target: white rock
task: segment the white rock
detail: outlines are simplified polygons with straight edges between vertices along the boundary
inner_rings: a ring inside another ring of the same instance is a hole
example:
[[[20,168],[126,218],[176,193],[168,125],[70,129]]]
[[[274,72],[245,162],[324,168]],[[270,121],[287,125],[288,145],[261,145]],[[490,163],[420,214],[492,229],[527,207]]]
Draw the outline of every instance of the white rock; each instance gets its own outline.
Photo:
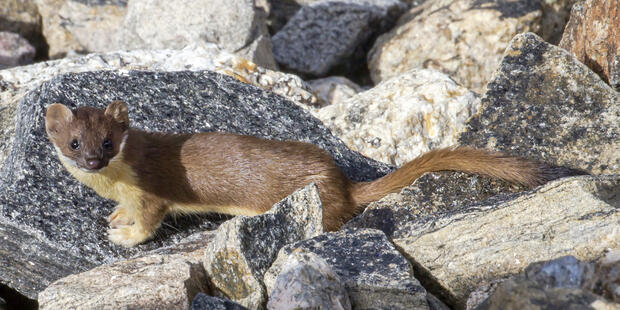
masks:
[[[400,165],[432,149],[454,145],[458,135],[464,126],[464,122],[476,111],[479,103],[474,93],[457,84],[446,75],[434,70],[413,70],[385,81],[371,89],[342,102],[321,109],[317,115],[329,128],[351,148],[371,158],[391,164]]]

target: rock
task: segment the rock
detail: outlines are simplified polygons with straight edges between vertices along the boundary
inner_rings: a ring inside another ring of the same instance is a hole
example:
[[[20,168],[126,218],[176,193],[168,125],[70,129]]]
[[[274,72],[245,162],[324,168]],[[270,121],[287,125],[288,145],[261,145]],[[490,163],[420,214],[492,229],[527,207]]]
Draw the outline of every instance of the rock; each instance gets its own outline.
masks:
[[[569,51],[595,72],[615,89],[620,91],[620,8],[617,0],[594,0],[581,2],[573,6],[570,17],[559,46]]]
[[[106,239],[106,219],[114,204],[103,199],[71,177],[60,164],[43,128],[44,107],[54,102],[62,102],[72,107],[85,105],[103,107],[116,98],[128,101],[132,123],[136,127],[148,130],[172,132],[224,131],[255,135],[273,139],[301,140],[316,144],[333,155],[337,164],[352,178],[359,181],[376,178],[390,171],[391,167],[375,162],[349,150],[316,119],[284,98],[238,81],[233,78],[207,71],[151,72],[125,70],[73,73],[57,76],[37,87],[34,79],[24,77],[25,85],[34,89],[20,97],[15,92],[19,85],[5,82],[4,75],[18,72],[11,69],[0,71],[4,84],[14,100],[1,112],[12,117],[1,119],[14,128],[5,129],[0,140],[6,156],[0,163],[0,237],[11,242],[0,242],[0,255],[7,259],[0,261],[0,277],[6,285],[33,299],[51,282],[71,274],[85,271],[104,263],[109,263],[164,246],[171,245],[197,231],[213,229],[215,225],[208,217],[185,217],[167,220],[159,231],[156,239],[131,249],[116,247]],[[36,74],[46,75],[45,70],[34,70]]]
[[[284,263],[280,272],[277,276],[273,289],[269,294],[269,301],[267,305],[267,309],[274,310],[279,309],[283,310],[288,309],[351,309],[351,304],[345,287],[340,278],[324,260],[312,252],[295,251],[288,257]]]
[[[267,296],[262,281],[263,276],[275,258],[280,248],[287,244],[313,237],[323,232],[323,209],[316,185],[311,184],[288,197],[274,206],[268,213],[252,217],[239,216],[223,224],[218,228],[214,242],[208,246],[203,263],[209,277],[211,286],[216,294],[230,299],[250,309],[263,309]]]
[[[501,197],[466,208],[421,218],[409,225],[410,230],[393,239],[394,244],[410,258],[417,276],[431,292],[454,307],[465,308],[467,297],[476,287],[524,270],[531,263],[569,254],[583,260],[590,260],[599,257],[608,249],[618,248],[620,244],[620,232],[617,228],[620,217],[620,200],[620,175],[588,176],[573,177],[551,182],[530,192]]]
[[[320,100],[318,107],[329,105],[337,105],[342,104],[342,102],[354,96],[358,93],[362,91],[361,87],[355,83],[344,77],[337,76],[330,77],[306,81],[308,84]]]
[[[196,294],[207,290],[207,279],[199,258],[204,254],[204,250],[198,250],[191,254],[152,255],[101,266],[85,272],[68,276],[54,282],[41,292],[38,297],[40,309],[188,309]]]
[[[476,147],[493,149],[562,166],[574,167],[596,174],[607,174],[620,173],[620,94],[609,87],[593,72],[564,50],[544,42],[537,36],[531,33],[526,33],[515,37],[506,51],[505,56],[482,101],[480,109],[467,123],[466,129],[459,139],[459,143]]]
[[[122,47],[132,49],[160,49],[167,48],[178,49],[194,42],[207,42],[216,43],[224,49],[239,55],[266,68],[273,69],[277,68],[271,49],[270,37],[267,31],[264,13],[254,7],[254,0],[206,0],[196,1],[192,0],[171,2],[164,0],[133,0],[128,2],[127,13],[123,26],[124,30],[120,39]]]
[[[440,0],[438,1],[429,1],[412,9],[400,18],[396,27],[376,40],[368,56],[368,65],[371,77],[375,84],[415,68],[430,68],[439,70],[449,75],[465,87],[479,93],[483,93],[486,85],[490,80],[502,58],[502,54],[513,36],[524,31],[536,31],[540,25],[542,13],[539,0],[515,1],[494,1]]]
[[[273,291],[277,277],[291,253],[297,251],[310,252],[325,260],[345,284],[353,309],[428,309],[428,303],[426,299],[426,292],[413,275],[411,267],[407,261],[394,247],[382,232],[370,229],[346,229],[332,233],[326,233],[313,238],[292,244],[283,248],[265,276],[264,280],[268,291]]]
[[[345,101],[321,109],[317,115],[332,132],[339,137],[351,148],[367,156],[380,161],[396,165],[401,165],[432,149],[454,145],[460,132],[464,129],[466,120],[476,111],[479,103],[474,93],[457,84],[446,75],[437,71],[420,69],[401,74],[385,81],[367,91],[358,94]]]
[[[476,206],[485,201],[499,201],[504,200],[518,192],[525,190],[525,187],[512,184],[497,179],[460,172],[445,172],[428,173],[419,178],[410,186],[404,188],[398,193],[390,194],[379,200],[371,203],[367,206],[363,213],[347,223],[344,227],[357,228],[371,228],[383,231],[390,239],[405,238],[410,237],[412,231],[416,231],[420,222],[440,220],[443,215],[468,209]]]
[[[484,299],[475,302],[470,294],[468,301],[468,309],[473,309],[476,305],[483,304],[478,309],[495,309],[499,306],[504,307],[509,305],[514,307],[519,304],[532,303],[531,298],[535,297],[539,303],[562,305],[560,308],[564,309],[568,307],[579,308],[580,304],[584,302],[584,297],[593,298],[599,304],[605,305],[609,303],[601,301],[601,296],[616,302],[620,301],[620,294],[617,289],[620,278],[620,253],[618,250],[611,252],[594,262],[582,262],[572,256],[565,256],[549,261],[533,263],[522,272],[506,281],[493,281],[495,283],[486,295],[493,295],[483,303]],[[519,296],[522,300],[517,302],[514,297],[506,297],[506,290],[516,286],[524,296]],[[620,305],[615,306],[610,308],[619,309]]]
[[[429,308],[429,310],[451,310],[451,308],[446,305],[440,300],[433,295],[431,293],[427,292],[427,300]]]
[[[28,41],[23,38],[18,34],[10,32],[0,31],[0,69],[4,69],[10,67],[28,64],[32,62],[36,52],[34,47],[28,43]]]
[[[210,296],[202,293],[198,293],[194,299],[191,306],[190,310],[246,310],[248,309],[238,304],[226,299]]]
[[[75,0],[35,0],[41,17],[43,26],[43,34],[49,46],[49,58],[59,58],[76,53],[82,53],[112,51],[122,49],[118,41],[118,34],[123,31],[123,23],[127,10],[127,0],[108,1],[104,0],[93,1]]]
[[[189,70],[193,71],[206,70],[216,71],[232,76],[245,83],[257,86],[283,96],[305,108],[316,105],[318,99],[311,92],[310,88],[299,77],[262,68],[244,59],[221,50],[212,44],[189,46],[182,50],[142,50],[127,52],[116,52],[90,55],[74,58],[69,58],[0,71],[0,108],[0,142],[0,167],[13,143],[17,123],[16,112],[20,101],[27,93],[36,89],[44,82],[58,75],[73,72],[79,72],[105,70],[125,70],[174,71]]]
[[[28,41],[37,49],[37,59],[47,58],[48,46],[45,39],[42,34],[42,27],[41,18],[35,0],[3,0],[0,9],[0,31],[5,31],[17,33]]]
[[[497,279],[491,281],[487,284],[483,285],[479,287],[470,294],[467,300],[466,305],[466,310],[471,310],[475,309],[492,295],[500,284],[507,280],[509,278],[503,278]]]
[[[571,9],[575,3],[582,1],[580,0],[556,0],[552,1],[541,1],[542,11],[543,11],[542,20],[542,24],[538,33],[545,41],[555,45],[559,44],[566,26],[571,14]]]
[[[318,1],[301,7],[282,29],[272,37],[273,51],[276,61],[285,68],[311,76],[324,76],[336,66],[354,68],[364,62],[363,58],[365,45],[372,41],[374,37],[390,28],[397,17],[405,11],[407,5],[397,0],[341,0],[337,1]]]
[[[8,310],[8,307],[4,299],[0,298],[0,310]]]
[[[570,310],[591,309],[602,309],[609,310],[620,309],[619,306],[589,292],[578,289],[562,287],[547,289],[539,285],[532,281],[516,281],[511,279],[502,283],[494,294],[487,301],[475,309],[480,310],[526,310],[549,309],[566,309]]]

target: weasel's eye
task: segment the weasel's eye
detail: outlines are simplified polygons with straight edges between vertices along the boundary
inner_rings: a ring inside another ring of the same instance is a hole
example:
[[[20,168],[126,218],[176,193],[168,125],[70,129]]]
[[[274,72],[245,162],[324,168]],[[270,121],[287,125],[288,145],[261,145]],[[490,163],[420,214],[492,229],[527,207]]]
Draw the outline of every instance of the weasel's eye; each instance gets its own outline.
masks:
[[[102,146],[106,149],[112,149],[113,145],[112,141],[109,139],[105,139],[102,144]]]
[[[79,148],[79,141],[78,143],[77,139],[74,139],[71,143],[71,145],[70,143],[71,148],[75,150]]]

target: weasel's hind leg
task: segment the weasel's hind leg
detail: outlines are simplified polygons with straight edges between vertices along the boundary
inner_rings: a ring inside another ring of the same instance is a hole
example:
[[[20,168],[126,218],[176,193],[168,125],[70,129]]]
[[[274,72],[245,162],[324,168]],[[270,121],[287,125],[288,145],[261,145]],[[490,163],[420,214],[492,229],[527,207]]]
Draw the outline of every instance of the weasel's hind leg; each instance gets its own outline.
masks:
[[[134,206],[127,206],[123,209],[117,209],[111,216],[117,215],[110,223],[110,228],[108,231],[108,238],[114,243],[126,247],[132,247],[145,241],[152,237],[164,218],[168,210],[168,205],[164,200],[148,195],[144,195],[139,203]],[[127,212],[131,213],[134,210],[133,222],[126,220],[130,217],[121,217],[121,215],[127,215]]]

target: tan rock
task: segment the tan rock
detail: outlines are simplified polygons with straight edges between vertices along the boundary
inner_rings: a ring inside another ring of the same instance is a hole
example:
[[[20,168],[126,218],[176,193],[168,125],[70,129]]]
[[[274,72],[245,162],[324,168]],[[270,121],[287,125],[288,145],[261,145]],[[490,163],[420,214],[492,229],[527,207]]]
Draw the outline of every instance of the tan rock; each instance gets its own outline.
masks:
[[[495,279],[519,272],[532,263],[571,254],[581,260],[590,260],[600,257],[607,249],[620,247],[620,175],[604,176],[585,176],[568,178],[552,182],[532,192],[527,192],[514,199],[481,206],[447,215],[442,218],[412,226],[409,236],[392,240],[414,261],[416,275],[424,274],[442,288],[441,295],[459,308],[464,308],[468,294],[478,287]]]
[[[197,293],[207,291],[205,272],[200,263],[200,257],[205,254],[203,249],[186,254],[162,255],[152,255],[97,267],[87,272],[68,276],[54,282],[40,294],[38,298],[40,309],[188,309]]]
[[[371,78],[376,83],[415,68],[431,68],[439,70],[451,76],[460,84],[481,94],[502,59],[502,54],[510,41],[517,33],[539,30],[542,13],[539,1],[516,1],[482,2],[463,0],[439,0],[429,1],[412,9],[399,20],[397,27],[378,38],[368,56]]]
[[[400,165],[434,148],[450,146],[456,143],[456,139],[463,128],[465,121],[476,111],[478,101],[474,93],[457,84],[446,75],[435,70],[425,70],[421,69],[407,72],[384,81],[370,90],[358,94],[346,100],[323,108],[316,114],[331,131],[353,149],[371,158],[391,164]]]
[[[579,3],[574,6],[570,18],[559,46],[568,50],[579,58],[578,59],[589,67],[608,83],[617,90],[620,90],[620,3],[616,0],[593,0]]]
[[[35,0],[2,0],[0,7],[0,31],[5,31],[14,32],[19,34],[26,39],[37,49],[37,58],[43,58],[47,57],[47,44],[42,34],[42,25],[41,18]]]

